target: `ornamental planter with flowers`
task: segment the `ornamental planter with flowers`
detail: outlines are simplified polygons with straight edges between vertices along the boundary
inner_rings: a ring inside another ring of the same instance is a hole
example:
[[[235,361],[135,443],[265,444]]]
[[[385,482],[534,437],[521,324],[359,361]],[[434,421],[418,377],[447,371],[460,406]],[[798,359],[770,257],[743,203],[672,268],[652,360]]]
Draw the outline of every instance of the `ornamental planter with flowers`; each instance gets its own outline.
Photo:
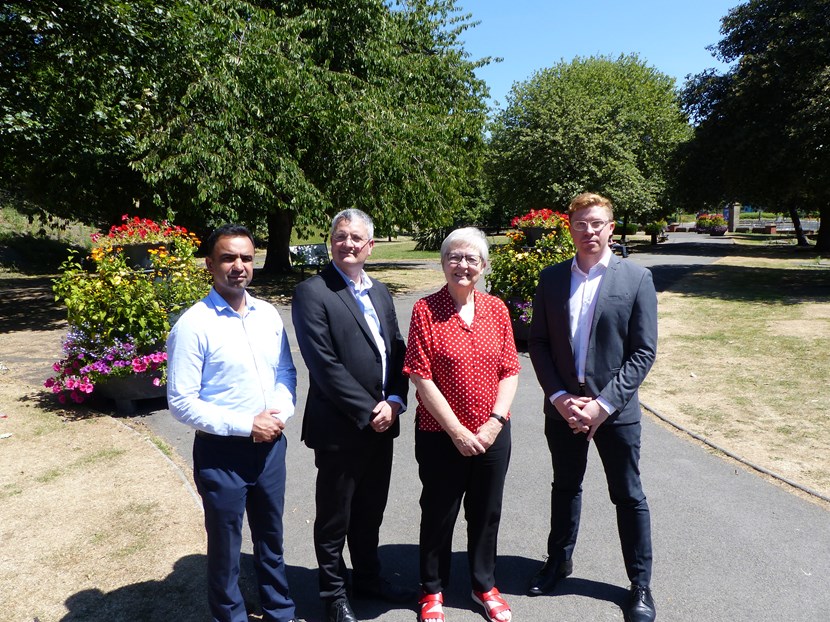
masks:
[[[118,412],[129,411],[132,400],[162,394],[166,378],[166,340],[173,318],[207,294],[210,288],[210,275],[193,259],[200,242],[195,235],[171,224],[124,216],[122,225],[112,227],[107,235],[93,234],[93,247],[88,260],[82,261],[74,251],[61,266],[62,274],[52,284],[57,300],[66,303],[69,330],[63,345],[64,358],[52,366],[56,374],[45,382],[63,404],[70,400],[81,404],[94,390],[115,400]],[[127,250],[136,244],[142,245],[145,258],[141,260],[132,259]],[[144,388],[134,389],[133,384]]]
[[[532,303],[541,270],[546,267],[572,257],[576,253],[569,231],[568,216],[551,210],[535,210],[521,217],[514,218],[513,223],[519,230],[508,233],[509,242],[504,245],[492,248],[490,252],[490,268],[485,277],[489,292],[504,300],[511,314],[514,326],[514,336],[519,343],[527,338],[528,328],[532,318]],[[541,237],[533,246],[528,245],[527,228],[520,225],[541,218],[540,213],[544,213],[544,221],[551,225],[549,233]]]
[[[533,210],[523,215],[514,217],[511,222],[511,226],[520,230],[525,235],[525,244],[529,246],[533,246],[545,236],[555,232],[563,226],[567,226],[567,215],[548,209],[541,209],[539,210]]]
[[[701,214],[696,221],[696,228],[699,233],[707,233],[714,236],[723,236],[728,229],[726,220],[720,214]]]

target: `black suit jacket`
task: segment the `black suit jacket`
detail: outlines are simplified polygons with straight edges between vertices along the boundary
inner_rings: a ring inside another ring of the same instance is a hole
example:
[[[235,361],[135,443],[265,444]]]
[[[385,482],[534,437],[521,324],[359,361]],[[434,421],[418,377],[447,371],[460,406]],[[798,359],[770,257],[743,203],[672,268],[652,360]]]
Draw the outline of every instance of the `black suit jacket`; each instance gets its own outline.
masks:
[[[601,283],[591,329],[586,364],[586,388],[589,395],[602,397],[615,408],[605,424],[624,424],[639,421],[641,414],[637,391],[655,360],[657,341],[657,300],[651,271],[613,255]],[[572,259],[543,269],[534,300],[528,348],[535,372],[545,394],[545,413],[564,422],[548,398],[560,390],[579,395],[579,387],[570,332],[569,305]]]
[[[302,440],[312,449],[358,449],[385,436],[395,437],[400,433],[398,420],[383,434],[375,433],[369,425],[373,408],[384,399],[381,356],[361,309],[343,278],[331,263],[322,272],[297,285],[292,304],[292,317],[299,346],[309,374],[309,388],[302,425]],[[379,318],[387,356],[386,395],[398,395],[406,402],[409,380],[402,373],[405,350],[405,342],[400,332],[392,299],[385,285],[373,278],[369,296]]]

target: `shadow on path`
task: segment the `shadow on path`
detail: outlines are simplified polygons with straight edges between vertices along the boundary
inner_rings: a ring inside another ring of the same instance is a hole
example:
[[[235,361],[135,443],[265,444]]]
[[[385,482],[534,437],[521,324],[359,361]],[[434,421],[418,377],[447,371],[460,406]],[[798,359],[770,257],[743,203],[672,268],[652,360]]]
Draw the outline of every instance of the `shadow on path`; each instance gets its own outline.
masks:
[[[55,302],[52,290],[52,277],[38,277],[34,278],[8,278],[0,279],[0,333],[6,333],[25,330],[49,331],[60,328],[65,319],[65,311],[63,307]]]

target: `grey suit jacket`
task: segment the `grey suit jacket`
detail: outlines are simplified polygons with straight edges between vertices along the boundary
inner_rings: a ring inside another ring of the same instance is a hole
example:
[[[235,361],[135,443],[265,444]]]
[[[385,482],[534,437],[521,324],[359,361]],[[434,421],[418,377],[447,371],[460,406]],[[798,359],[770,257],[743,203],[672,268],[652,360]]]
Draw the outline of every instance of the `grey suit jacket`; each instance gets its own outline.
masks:
[[[641,414],[637,391],[655,360],[657,341],[657,298],[650,271],[613,255],[601,283],[591,329],[586,364],[586,393],[595,397],[600,396],[615,408],[605,424],[625,424],[639,421]],[[545,394],[545,412],[564,422],[548,398],[560,390],[579,395],[579,386],[569,325],[569,302],[572,259],[543,269],[533,302],[533,314],[528,345],[529,352],[536,374]]]
[[[358,449],[387,435],[395,437],[400,433],[398,420],[385,432],[379,435],[369,427],[373,407],[384,398],[381,356],[362,311],[343,278],[331,264],[320,273],[299,284],[295,290],[292,306],[292,317],[299,347],[309,373],[309,390],[305,406],[301,437],[309,447],[323,449]],[[402,372],[405,349],[405,342],[400,332],[391,295],[382,283],[373,279],[369,295],[380,321],[387,357],[386,395],[398,395],[406,402],[409,380]]]

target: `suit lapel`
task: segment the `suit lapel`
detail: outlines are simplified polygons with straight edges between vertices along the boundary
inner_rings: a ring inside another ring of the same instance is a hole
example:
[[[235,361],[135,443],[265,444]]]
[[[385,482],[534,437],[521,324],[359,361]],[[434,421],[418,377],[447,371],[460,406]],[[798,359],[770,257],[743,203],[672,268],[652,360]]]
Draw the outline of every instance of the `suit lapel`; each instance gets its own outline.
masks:
[[[616,255],[612,256],[605,274],[602,279],[599,290],[597,293],[597,299],[592,320],[589,342],[589,352],[594,351],[595,341],[595,330],[603,311],[606,307],[608,298],[613,291],[615,286],[618,269],[621,261]]]
[[[341,300],[351,314],[373,348],[377,349],[375,342],[365,318],[363,312],[351,291],[349,286],[340,274],[334,267],[330,265],[325,276],[326,281],[329,287]]]

